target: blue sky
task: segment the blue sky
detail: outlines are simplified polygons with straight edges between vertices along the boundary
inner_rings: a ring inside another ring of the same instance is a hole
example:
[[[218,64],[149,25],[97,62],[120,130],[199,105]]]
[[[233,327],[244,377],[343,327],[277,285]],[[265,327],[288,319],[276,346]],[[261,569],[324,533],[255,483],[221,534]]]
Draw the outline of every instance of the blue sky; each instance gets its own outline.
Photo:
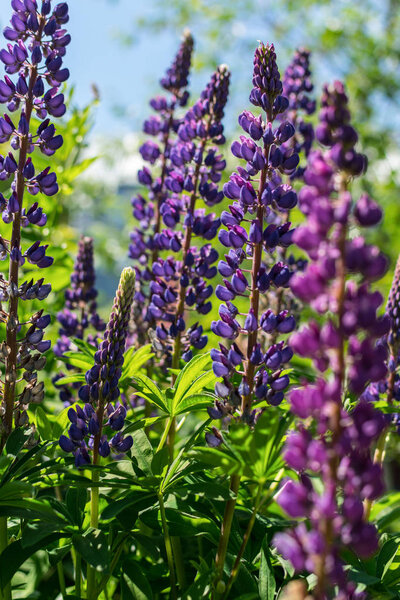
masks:
[[[96,116],[95,133],[123,133],[127,126],[135,127],[143,118],[143,106],[155,88],[155,84],[168,64],[175,50],[177,43],[171,34],[158,36],[156,41],[148,36],[135,36],[134,22],[138,15],[153,9],[151,1],[137,0],[70,0],[70,21],[68,28],[72,36],[72,41],[69,47],[66,62],[71,72],[70,82],[75,85],[77,102],[81,105],[89,101],[92,96],[91,85],[96,84],[100,92],[101,102]],[[131,35],[135,41],[132,45],[123,44],[118,34],[122,33]],[[124,121],[116,116],[122,108],[128,114]]]

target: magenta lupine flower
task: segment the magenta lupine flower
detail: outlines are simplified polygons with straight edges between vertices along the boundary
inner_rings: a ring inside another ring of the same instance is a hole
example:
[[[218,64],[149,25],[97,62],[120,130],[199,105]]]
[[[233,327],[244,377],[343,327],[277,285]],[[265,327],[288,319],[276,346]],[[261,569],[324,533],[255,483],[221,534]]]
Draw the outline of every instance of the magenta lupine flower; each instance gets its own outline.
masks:
[[[63,450],[74,454],[76,466],[81,466],[90,462],[90,450],[93,450],[93,461],[96,465],[99,456],[108,457],[111,449],[118,454],[128,451],[132,445],[132,436],[123,437],[121,431],[124,425],[126,410],[122,404],[118,403],[120,393],[118,385],[121,376],[127,335],[135,287],[135,271],[131,268],[125,268],[122,273],[109,321],[102,341],[95,355],[95,364],[86,374],[86,384],[79,389],[79,397],[85,404],[83,409],[78,406],[69,409],[68,414],[71,424],[68,432],[68,436],[62,435],[60,439],[60,445]],[[106,426],[116,432],[109,442],[105,430]]]
[[[153,279],[150,284],[151,298],[149,309],[150,318],[156,322],[155,341],[156,348],[164,352],[166,363],[178,368],[181,355],[187,362],[192,356],[192,348],[203,349],[207,342],[202,326],[197,322],[187,329],[185,311],[191,309],[203,316],[211,310],[211,298],[214,287],[208,282],[218,273],[215,264],[218,258],[218,252],[208,243],[202,246],[192,245],[196,237],[209,242],[215,237],[221,222],[215,215],[195,206],[200,199],[210,208],[223,199],[223,193],[217,187],[226,164],[218,149],[218,145],[224,143],[222,120],[227,99],[230,75],[226,66],[222,65],[213,75],[200,98],[184,117],[178,129],[178,139],[170,151],[171,169],[165,181],[169,194],[161,208],[162,220],[167,229],[162,230],[155,238],[160,249],[173,251],[178,257],[171,255],[153,262]]]
[[[88,237],[82,237],[79,242],[77,256],[71,276],[71,286],[65,291],[65,308],[56,315],[60,325],[59,333],[60,337],[54,348],[55,355],[59,357],[72,348],[72,338],[84,339],[90,343],[96,345],[96,335],[90,333],[86,336],[86,331],[91,328],[93,332],[103,332],[106,325],[97,312],[96,298],[98,293],[95,287],[95,276],[93,250],[93,239]],[[73,387],[64,384],[60,388],[60,399],[68,405],[74,401]],[[59,373],[53,381],[57,388],[57,380],[64,375]]]
[[[291,337],[290,344],[296,354],[313,359],[319,377],[314,384],[306,383],[290,392],[291,411],[302,421],[287,439],[285,458],[289,466],[300,473],[298,482],[288,481],[281,490],[278,502],[291,517],[303,519],[293,530],[275,536],[275,546],[291,562],[296,570],[316,573],[315,599],[359,597],[352,584],[348,583],[340,556],[341,549],[349,547],[362,557],[368,557],[377,550],[377,530],[364,519],[363,501],[372,501],[383,492],[381,467],[371,459],[371,446],[377,441],[385,426],[385,418],[368,402],[360,399],[352,409],[344,406],[348,396],[358,399],[370,381],[379,382],[386,374],[386,349],[378,341],[389,330],[389,318],[376,316],[383,299],[380,294],[371,290],[371,282],[381,277],[387,268],[386,260],[376,247],[368,245],[360,235],[350,237],[349,230],[352,226],[373,225],[381,218],[381,211],[373,201],[364,197],[354,201],[348,188],[351,178],[362,173],[366,167],[366,158],[355,150],[357,135],[351,124],[346,95],[342,84],[336,81],[333,86],[324,88],[316,138],[330,149],[310,153],[304,179],[307,185],[299,193],[299,206],[307,221],[294,232],[293,241],[309,255],[310,262],[303,273],[295,273],[289,285],[296,296],[313,307],[316,312],[325,316],[324,324],[314,321],[305,326]],[[316,477],[322,481],[322,491],[314,482]]]
[[[40,311],[29,320],[27,331],[19,329],[18,304],[20,300],[45,299],[51,290],[50,284],[45,284],[44,280],[19,282],[19,270],[26,261],[40,269],[50,266],[54,261],[47,253],[48,246],[37,239],[27,247],[23,244],[21,228],[34,226],[43,227],[46,223],[46,216],[38,201],[29,206],[24,206],[25,191],[32,195],[42,194],[53,196],[58,190],[56,174],[48,167],[37,173],[30,155],[36,147],[47,156],[51,156],[63,143],[62,136],[58,135],[48,116],[61,117],[65,112],[64,96],[58,89],[69,78],[69,70],[63,67],[63,60],[70,38],[63,26],[68,22],[68,5],[64,2],[52,7],[50,0],[42,0],[40,9],[36,0],[12,0],[13,13],[10,26],[5,28],[4,34],[8,42],[6,48],[0,50],[0,60],[5,66],[6,75],[0,82],[0,103],[7,105],[8,112],[0,120],[0,143],[11,142],[11,151],[5,156],[0,156],[0,180],[10,181],[11,190],[7,197],[0,195],[0,207],[4,223],[12,225],[8,242],[2,242],[0,255],[3,260],[9,257],[9,281],[3,280],[1,286],[1,300],[9,303],[4,319],[7,323],[5,362],[5,380],[2,405],[3,423],[2,446],[11,431],[14,413],[16,425],[25,423],[27,419],[26,409],[29,402],[39,400],[43,394],[43,384],[37,382],[37,370],[44,367],[45,359],[41,354],[50,348],[50,342],[43,339],[44,329],[51,319]],[[24,371],[24,382],[28,382],[20,394],[16,384],[20,369]],[[42,121],[35,131],[31,131],[33,115]]]
[[[244,167],[240,166],[224,187],[225,196],[232,201],[228,211],[222,212],[221,220],[225,228],[219,231],[219,240],[228,249],[224,260],[219,261],[218,270],[224,278],[222,285],[217,286],[216,295],[222,302],[219,311],[220,320],[213,322],[212,329],[215,334],[230,341],[229,347],[220,342],[219,348],[211,351],[215,376],[224,378],[216,386],[216,393],[222,398],[210,412],[211,417],[218,418],[233,412],[240,404],[243,419],[254,422],[255,414],[251,407],[255,399],[277,406],[282,400],[290,378],[281,372],[294,354],[283,340],[277,342],[277,337],[291,332],[296,324],[293,316],[286,310],[261,310],[261,297],[269,290],[277,291],[288,286],[292,272],[287,263],[270,261],[277,247],[286,248],[292,243],[293,230],[286,218],[288,211],[297,205],[297,195],[290,185],[282,183],[281,175],[291,174],[297,168],[299,157],[288,146],[282,147],[296,133],[293,125],[286,120],[274,126],[273,121],[288,108],[288,100],[282,93],[282,87],[273,45],[260,44],[255,53],[253,81],[254,87],[250,95],[250,101],[263,109],[265,115],[256,116],[247,110],[239,116],[239,123],[249,136],[242,136],[232,144],[232,154],[246,161]],[[234,303],[237,297],[248,297],[248,311],[240,315]],[[235,373],[239,376],[239,384],[232,384]],[[266,336],[270,341],[269,347],[263,343]]]
[[[172,146],[181,120],[177,113],[179,108],[186,106],[189,96],[187,89],[193,49],[193,39],[190,32],[185,32],[182,43],[172,65],[159,83],[168,92],[168,96],[159,96],[151,100],[150,104],[155,113],[144,122],[143,131],[157,141],[149,139],[140,148],[141,157],[152,166],[142,168],[138,174],[139,183],[148,188],[148,197],[139,194],[132,199],[133,216],[137,224],[130,236],[129,257],[134,260],[138,276],[133,318],[133,329],[129,338],[129,344],[136,343],[143,344],[146,340],[150,317],[147,312],[149,291],[148,284],[153,278],[152,265],[158,258],[159,252],[164,249],[165,241],[160,235],[162,224],[162,206],[169,194],[166,184],[166,179],[172,167],[169,159]],[[170,221],[168,227],[173,227]]]

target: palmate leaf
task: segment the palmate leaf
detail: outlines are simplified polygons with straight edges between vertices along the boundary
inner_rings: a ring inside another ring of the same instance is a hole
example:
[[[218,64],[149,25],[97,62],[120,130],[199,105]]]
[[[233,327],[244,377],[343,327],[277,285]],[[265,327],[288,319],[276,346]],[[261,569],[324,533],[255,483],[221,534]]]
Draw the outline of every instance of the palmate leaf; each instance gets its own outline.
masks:
[[[203,410],[209,406],[211,406],[217,397],[210,392],[203,391],[203,392],[192,395],[184,396],[178,404],[175,409],[174,415],[179,415],[189,411],[192,412],[198,410]]]
[[[222,433],[224,443],[217,448],[203,447],[196,447],[189,452],[189,456],[213,467],[219,467],[224,474],[229,475],[235,474],[240,475],[251,481],[263,484],[274,479],[277,473],[284,465],[281,453],[286,434],[291,418],[289,414],[277,409],[270,408],[262,414],[253,431],[247,424],[240,422],[231,422],[229,431]]]
[[[174,386],[174,401],[176,405],[179,404],[180,400],[184,397],[192,386],[194,386],[197,379],[206,369],[210,365],[211,359],[209,353],[201,355],[197,355],[191,359],[191,361],[185,365],[178,376]],[[196,393],[200,389],[204,389],[205,384],[200,388],[193,388],[192,394]],[[213,374],[213,378],[215,381],[215,377]]]
[[[210,364],[210,358],[209,354],[195,356],[180,372],[173,388],[169,388],[162,390],[146,375],[139,373],[135,373],[133,377],[133,386],[139,396],[152,403],[169,416],[174,417],[189,411],[200,410],[205,408],[213,403],[216,397],[213,393],[204,389],[215,381],[215,376],[211,370],[204,372],[204,369]],[[142,354],[142,358],[146,355]]]
[[[123,389],[130,385],[134,376],[154,355],[151,348],[151,344],[143,346],[137,350],[133,347],[129,348],[124,355],[124,361],[120,383],[120,387]]]
[[[166,413],[170,415],[167,401],[164,394],[158,387],[150,378],[143,374],[136,373],[134,377],[134,386],[136,390],[137,395],[154,404],[161,410]]]

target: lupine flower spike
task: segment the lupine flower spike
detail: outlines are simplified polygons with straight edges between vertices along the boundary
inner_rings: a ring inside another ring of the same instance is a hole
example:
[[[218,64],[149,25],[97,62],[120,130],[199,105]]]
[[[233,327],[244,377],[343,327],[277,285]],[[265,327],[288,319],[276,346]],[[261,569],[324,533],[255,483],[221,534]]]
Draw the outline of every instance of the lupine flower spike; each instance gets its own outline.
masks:
[[[145,120],[143,128],[144,132],[159,141],[148,140],[140,148],[141,157],[151,166],[142,168],[138,174],[139,183],[148,188],[148,199],[140,194],[132,198],[133,216],[137,224],[131,234],[131,242],[129,248],[129,257],[134,260],[137,273],[141,275],[137,279],[137,291],[135,296],[134,311],[132,323],[133,330],[128,340],[129,345],[145,343],[149,324],[148,305],[148,284],[154,277],[152,270],[153,263],[157,261],[160,250],[164,249],[163,239],[160,233],[162,226],[162,206],[170,193],[165,184],[171,167],[169,159],[171,149],[180,121],[177,111],[186,105],[189,97],[187,89],[193,48],[193,39],[190,32],[185,32],[182,43],[173,63],[159,83],[168,94],[167,96],[158,96],[149,102],[156,114]]]
[[[216,236],[220,221],[215,215],[197,207],[199,199],[211,207],[222,200],[223,195],[217,186],[226,163],[218,152],[218,146],[224,142],[222,119],[228,95],[230,73],[226,66],[222,64],[214,74],[200,98],[185,116],[178,130],[178,140],[171,149],[170,159],[173,166],[166,180],[169,195],[162,206],[163,223],[169,228],[162,231],[159,240],[164,250],[171,250],[179,255],[179,259],[172,255],[164,259],[159,258],[153,265],[154,280],[150,283],[151,299],[149,314],[156,323],[155,338],[156,348],[164,353],[167,365],[178,369],[181,357],[187,362],[192,356],[193,349],[203,349],[207,342],[202,326],[197,322],[187,329],[185,311],[195,309],[198,314],[205,315],[212,309],[210,299],[214,289],[208,281],[218,273],[214,264],[219,255],[209,242],[201,247],[192,245],[195,238],[202,238],[208,242]]]
[[[2,260],[9,259],[9,272],[8,281],[1,279],[1,302],[8,302],[8,310],[3,312],[1,318],[6,324],[6,342],[2,346],[1,360],[5,363],[5,378],[2,394],[1,414],[2,420],[1,447],[12,430],[14,420],[16,427],[27,422],[26,408],[31,401],[37,402],[43,397],[43,383],[37,382],[37,371],[44,367],[46,358],[42,355],[50,346],[50,342],[44,340],[44,331],[51,318],[39,311],[25,323],[19,323],[18,302],[46,298],[51,289],[50,284],[45,284],[43,279],[20,282],[20,268],[27,261],[40,269],[50,266],[54,260],[46,253],[48,247],[38,240],[24,248],[21,228],[34,226],[43,227],[46,223],[46,216],[37,201],[30,206],[24,206],[25,191],[32,195],[42,194],[53,196],[58,190],[56,175],[47,168],[37,174],[31,156],[35,147],[47,156],[51,156],[63,143],[62,135],[58,135],[48,116],[61,117],[65,112],[64,96],[57,90],[69,78],[69,72],[62,64],[70,38],[63,26],[68,22],[68,6],[64,1],[53,8],[50,0],[43,0],[39,9],[36,0],[13,0],[12,5],[14,10],[10,26],[5,28],[4,35],[9,42],[7,48],[0,50],[0,59],[5,66],[6,75],[0,82],[0,102],[6,104],[9,112],[18,114],[18,123],[7,112],[0,120],[0,143],[10,142],[12,150],[5,156],[0,156],[0,180],[11,182],[11,191],[7,198],[0,194],[0,205],[3,221],[11,227],[10,241],[1,240],[0,256]],[[31,131],[33,115],[42,121],[35,131]],[[25,383],[21,392],[20,387],[19,381]],[[21,371],[24,378],[19,379]]]
[[[93,332],[103,332],[106,326],[104,322],[97,313],[97,291],[95,287],[95,276],[93,252],[93,239],[88,237],[82,237],[79,242],[77,255],[71,279],[71,284],[65,293],[65,308],[57,314],[57,318],[60,324],[59,333],[60,337],[54,348],[55,355],[59,357],[72,348],[72,338],[83,339],[92,344],[96,345],[96,335],[92,333],[86,335],[86,331],[91,328]],[[66,405],[74,401],[73,389],[69,386],[60,386],[60,398]],[[60,373],[53,381],[57,387],[57,380],[64,375]]]
[[[316,574],[317,582],[313,595],[317,600],[332,598],[339,600],[365,599],[365,592],[356,592],[354,584],[348,581],[341,557],[342,550],[349,547],[362,557],[371,556],[378,546],[376,527],[365,520],[363,501],[377,498],[383,491],[381,467],[371,460],[371,448],[385,427],[385,418],[370,403],[360,398],[368,383],[380,381],[386,374],[386,349],[377,341],[388,332],[390,321],[387,316],[377,317],[377,310],[383,301],[379,292],[371,290],[371,282],[381,278],[387,267],[387,261],[377,248],[367,244],[362,236],[349,236],[350,227],[374,226],[383,214],[374,201],[363,196],[355,202],[347,188],[352,178],[361,174],[366,169],[366,158],[355,150],[358,135],[351,125],[347,97],[342,84],[336,81],[333,86],[324,88],[319,125],[316,130],[316,138],[329,149],[310,153],[304,179],[307,185],[299,193],[299,206],[306,218],[305,224],[298,228],[293,237],[294,242],[308,254],[310,261],[303,273],[296,273],[290,283],[292,291],[318,313],[329,316],[323,326],[314,320],[291,337],[290,344],[295,353],[313,360],[318,376],[315,384],[305,383],[290,392],[291,410],[299,420],[296,430],[289,435],[286,445],[285,458],[288,465],[299,473],[298,481],[288,480],[280,491],[278,502],[292,518],[302,520],[292,531],[278,534],[274,537],[277,548],[298,572],[307,571]],[[348,397],[356,402],[351,408],[348,404]]]
[[[133,444],[131,436],[123,437],[122,431],[126,415],[126,409],[118,401],[120,394],[118,386],[122,371],[123,359],[135,287],[135,271],[131,268],[125,268],[122,273],[109,321],[102,341],[95,355],[95,364],[86,374],[86,385],[82,386],[79,392],[79,398],[84,404],[84,409],[78,405],[74,408],[70,408],[68,414],[71,424],[68,432],[68,436],[62,435],[60,439],[60,445],[63,450],[74,454],[76,466],[81,466],[91,462],[90,451],[93,455],[92,461],[95,465],[101,457],[107,457],[112,449],[117,454],[127,452]],[[104,430],[108,427],[112,432],[116,432],[109,441]]]
[[[303,48],[299,48],[295,53],[293,59],[285,71],[283,79],[283,92],[289,101],[289,106],[284,115],[294,126],[296,131],[295,135],[287,142],[298,154],[308,157],[315,137],[313,125],[305,120],[304,116],[311,116],[315,111],[316,107],[316,103],[314,99],[310,97],[314,88],[311,77],[310,66],[310,52]],[[304,173],[304,168],[299,166],[291,175],[291,179],[302,177]]]
[[[264,118],[246,111],[239,116],[239,123],[249,137],[243,136],[232,144],[232,154],[246,161],[245,167],[239,167],[224,187],[224,195],[233,202],[220,218],[226,228],[219,231],[219,240],[229,250],[217,267],[223,278],[223,284],[216,287],[216,295],[222,302],[219,311],[220,320],[212,323],[212,330],[217,336],[229,340],[230,346],[220,343],[219,348],[211,351],[215,376],[223,378],[223,382],[216,385],[216,393],[221,397],[209,414],[215,418],[231,415],[240,407],[242,418],[253,425],[257,413],[252,408],[255,401],[278,405],[282,400],[290,378],[282,372],[294,353],[283,340],[273,342],[266,350],[262,344],[262,335],[287,334],[295,328],[295,319],[286,310],[275,313],[270,309],[260,312],[260,297],[269,290],[287,288],[291,275],[288,265],[280,261],[266,267],[262,260],[268,260],[277,247],[288,247],[292,243],[293,229],[289,220],[282,225],[275,225],[276,213],[283,216],[297,204],[297,195],[290,185],[281,183],[281,175],[294,173],[300,158],[289,146],[282,147],[295,133],[294,127],[288,120],[274,126],[274,120],[288,109],[288,99],[282,95],[282,87],[273,45],[260,44],[255,53],[254,61],[253,88],[249,100],[265,112]],[[247,313],[240,315],[234,302],[237,297],[248,298]]]

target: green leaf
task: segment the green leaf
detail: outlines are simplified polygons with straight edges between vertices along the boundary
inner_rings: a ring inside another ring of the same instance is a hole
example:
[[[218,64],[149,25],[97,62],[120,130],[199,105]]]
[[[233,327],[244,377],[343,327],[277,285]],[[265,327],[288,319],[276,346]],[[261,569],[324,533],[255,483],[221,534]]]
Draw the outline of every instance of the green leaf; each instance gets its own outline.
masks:
[[[270,551],[268,542],[266,538],[264,538],[261,550],[261,556],[259,576],[259,591],[260,597],[264,600],[274,600],[276,588],[276,583],[270,557]]]
[[[154,355],[152,351],[151,343],[143,346],[137,350],[133,347],[129,348],[124,355],[124,362],[121,379],[122,385],[123,386],[131,381],[133,377]]]
[[[153,449],[149,440],[146,434],[143,430],[138,430],[133,437],[133,444],[131,450],[132,456],[136,458],[137,463],[140,469],[147,475],[153,475],[152,469]]]
[[[32,433],[30,429],[27,430],[22,428],[17,428],[12,432],[8,438],[6,445],[6,449],[7,453],[12,455],[17,456],[19,452],[20,452]]]
[[[349,572],[349,576],[351,580],[357,583],[361,583],[367,586],[369,586],[379,582],[379,578],[362,571],[351,569]]]
[[[73,338],[72,340],[74,344],[75,345],[87,356],[93,359],[96,352],[97,348],[89,343],[77,338]],[[95,360],[92,360],[90,364],[93,365],[94,361]]]
[[[44,523],[37,521],[32,523],[29,523],[24,527],[21,538],[21,543],[23,548],[27,548],[31,546],[34,546],[51,535],[57,531],[58,524]]]
[[[65,385],[74,383],[79,382],[85,382],[85,374],[83,373],[75,373],[61,378],[57,380],[57,385]]]
[[[54,567],[59,562],[71,551],[72,546],[71,542],[60,547],[55,548],[51,550],[48,550],[47,552],[49,559],[50,565]]]
[[[177,406],[179,402],[187,392],[195,383],[196,379],[198,378],[211,362],[210,353],[201,355],[197,355],[190,360],[181,371],[175,383],[174,388],[175,392],[174,397],[174,405]],[[215,380],[215,375],[213,377]]]
[[[219,448],[201,447],[196,447],[188,452],[188,456],[206,464],[212,467],[219,467],[223,470],[225,474],[229,475],[238,473],[240,469],[240,462],[233,456],[231,456]]]
[[[166,516],[168,525],[172,534],[176,536],[185,537],[197,536],[198,535],[210,534],[213,539],[217,542],[219,535],[219,529],[215,522],[208,518],[196,516],[192,514],[186,513],[181,510],[166,507]]]
[[[163,421],[168,417],[165,415],[160,415],[162,416],[152,417],[141,419],[131,423],[127,419],[126,423],[128,424],[124,428],[124,434],[130,433],[136,431],[140,429],[144,429],[153,425],[159,422]]]
[[[86,354],[82,352],[71,351],[67,351],[61,356],[61,360],[70,365],[79,369],[86,371],[93,366],[93,356]]]
[[[399,538],[397,537],[388,540],[384,543],[380,551],[376,560],[376,575],[382,580],[384,580],[385,576],[391,565],[399,550]]]
[[[137,390],[137,394],[141,397],[156,405],[161,410],[169,415],[169,410],[164,396],[162,392],[150,378],[142,374],[136,373],[134,379],[134,386]]]
[[[13,499],[5,501],[1,500],[0,503],[0,516],[7,516],[12,517],[14,516],[29,520],[37,518],[51,522],[57,522],[64,525],[65,521],[57,514],[49,504],[42,499],[38,500],[31,498],[25,498],[27,499],[19,500]]]
[[[102,520],[106,520],[113,519],[119,515],[123,511],[129,508],[130,509],[137,504],[141,504],[149,502],[149,505],[154,504],[156,501],[157,496],[153,493],[148,493],[141,490],[136,490],[133,492],[128,494],[125,498],[118,500],[110,499],[110,503],[103,511],[101,515]]]
[[[52,533],[31,546],[24,548],[20,539],[7,546],[0,555],[0,563],[2,566],[0,570],[0,588],[4,588],[11,580],[14,575],[24,563],[28,559],[39,550],[44,549],[51,544],[64,536],[62,533]]]
[[[80,554],[84,560],[99,571],[104,571],[109,567],[110,561],[110,555],[106,537],[99,529],[89,529],[84,535],[76,534],[72,536],[72,541],[75,548]]]
[[[147,578],[139,565],[136,561],[128,559],[123,562],[122,571],[124,574],[124,580],[128,589],[123,592],[122,596],[123,600],[132,598],[135,600],[153,600],[153,595],[152,590]],[[130,595],[127,595],[128,590]]]
[[[198,394],[185,396],[178,404],[175,410],[174,415],[179,415],[189,411],[203,410],[209,406],[212,405],[216,398],[216,396],[209,392],[204,391]]]
[[[169,463],[169,450],[167,446],[164,446],[161,450],[157,451],[154,455],[151,464],[151,469],[153,474],[157,476],[162,476],[162,475]]]
[[[9,481],[0,487],[0,501],[7,501],[21,499],[22,497],[30,494],[32,490],[31,484],[25,482],[17,481]]]
[[[54,423],[53,424],[53,434],[55,439],[58,439],[64,432],[70,423],[68,416],[68,412],[70,407],[66,407],[65,409],[58,414]],[[72,406],[75,408],[75,405]]]
[[[85,515],[85,508],[87,500],[87,490],[84,488],[71,486],[68,489],[65,500],[67,509],[72,518],[72,522],[80,528],[82,526]]]
[[[52,434],[52,425],[45,412],[41,406],[38,406],[35,412],[36,424],[38,431],[40,436],[43,441],[49,441],[53,439]]]

